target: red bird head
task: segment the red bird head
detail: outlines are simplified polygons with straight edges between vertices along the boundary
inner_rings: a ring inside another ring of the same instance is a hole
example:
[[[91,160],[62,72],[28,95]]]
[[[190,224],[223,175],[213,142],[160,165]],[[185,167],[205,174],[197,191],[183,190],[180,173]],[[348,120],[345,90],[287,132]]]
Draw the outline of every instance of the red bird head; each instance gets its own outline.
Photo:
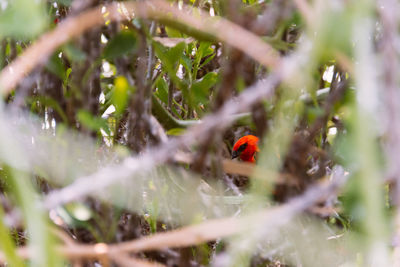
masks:
[[[237,158],[235,157],[240,157],[240,159],[246,162],[255,162],[255,153],[259,151],[258,144],[259,138],[253,135],[248,135],[241,137],[234,145],[232,152],[232,159]]]

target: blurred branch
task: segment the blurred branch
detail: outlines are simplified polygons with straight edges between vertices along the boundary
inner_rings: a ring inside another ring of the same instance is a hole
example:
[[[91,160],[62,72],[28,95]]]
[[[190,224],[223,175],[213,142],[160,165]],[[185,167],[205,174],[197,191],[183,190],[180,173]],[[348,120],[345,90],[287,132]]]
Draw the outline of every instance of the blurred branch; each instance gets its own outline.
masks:
[[[236,174],[245,176],[250,177],[252,174],[254,170],[254,164],[250,163],[234,161],[227,159],[223,159],[222,162],[224,172],[231,174]],[[186,164],[192,164],[194,159],[194,155],[187,153],[179,152],[178,150],[178,154],[177,152],[174,157],[174,161]]]
[[[1,71],[0,76],[0,85],[1,91],[4,95],[20,83],[24,76],[29,74],[37,65],[44,63],[51,54],[60,46],[70,40],[79,36],[90,28],[103,25],[109,21],[131,20],[133,14],[137,17],[156,20],[167,25],[176,26],[185,26],[200,32],[208,34],[219,40],[228,44],[237,49],[241,50],[256,61],[267,67],[276,68],[280,63],[280,58],[277,52],[269,45],[257,36],[237,25],[222,18],[211,17],[199,11],[196,15],[189,14],[186,7],[180,10],[161,0],[150,0],[152,1],[138,2],[134,1],[121,3],[112,3],[104,6],[100,6],[63,21],[52,31],[44,35],[34,44],[28,48],[14,61]],[[101,11],[105,7],[106,13]]]
[[[398,61],[398,52],[396,48],[398,42],[397,35],[399,18],[398,20],[400,8],[398,1],[394,0],[378,0],[380,17],[383,30],[380,51],[383,55],[382,59],[384,88],[383,93],[385,105],[385,118],[383,118],[386,123],[385,128],[387,138],[385,145],[386,160],[388,164],[388,168],[386,176],[395,183],[392,194],[394,203],[396,206],[396,212],[394,218],[394,228],[393,243],[394,245],[392,266],[400,266],[400,167],[398,163],[398,156],[400,152],[400,89],[398,85],[399,80],[398,75],[399,68]]]
[[[312,7],[304,0],[293,0],[293,1],[307,22],[308,25],[313,25],[315,21]]]
[[[68,245],[59,247],[59,252],[68,258],[72,259],[85,258],[100,258],[109,257],[113,259],[118,255],[124,255],[124,253],[135,253],[144,251],[159,250],[170,248],[186,247],[200,244],[221,238],[227,237],[249,229],[256,231],[260,230],[259,227],[266,229],[270,227],[278,227],[284,224],[298,214],[310,208],[316,203],[324,200],[336,192],[344,185],[347,180],[343,170],[339,168],[334,173],[332,179],[325,179],[310,188],[302,195],[293,199],[278,207],[266,209],[254,213],[242,218],[236,218],[232,217],[228,218],[212,220],[196,225],[184,227],[176,230],[156,234],[131,241],[108,245],[103,243],[99,243],[92,245],[85,245],[77,244],[72,246]],[[19,255],[24,258],[29,258],[30,254],[27,248],[23,247],[18,250]],[[4,262],[4,256],[1,254],[0,262]]]
[[[257,178],[257,176],[253,176],[256,165],[252,163],[243,162],[226,159],[222,159],[222,166],[224,173],[245,176],[249,178]],[[271,178],[271,182],[278,184],[288,184],[297,185],[288,181],[292,175],[288,173],[279,173],[267,170],[263,170],[264,177],[274,177],[274,179]],[[173,159],[174,161],[185,164],[192,164],[194,159],[194,155],[178,151],[175,155]],[[206,162],[206,167],[210,167],[210,161]],[[230,198],[228,197],[222,197],[225,198]],[[243,202],[243,198],[241,201]]]
[[[354,105],[353,117],[349,126],[352,137],[354,153],[353,164],[356,164],[355,179],[358,189],[358,193],[362,201],[361,207],[365,210],[364,216],[360,218],[360,226],[363,231],[363,261],[365,261],[365,265],[386,266],[390,266],[389,252],[387,230],[389,226],[386,219],[385,200],[385,189],[381,187],[383,173],[382,172],[381,163],[378,157],[379,153],[379,149],[376,140],[379,136],[379,127],[375,127],[381,120],[378,115],[380,107],[382,103],[378,101],[381,93],[381,81],[377,74],[378,55],[377,50],[373,42],[371,41],[376,31],[376,22],[373,15],[376,11],[374,6],[374,2],[366,1],[360,1],[357,9],[353,14],[355,18],[353,26],[353,37],[356,41],[353,48],[355,65],[354,74],[354,83],[357,89],[356,98]]]

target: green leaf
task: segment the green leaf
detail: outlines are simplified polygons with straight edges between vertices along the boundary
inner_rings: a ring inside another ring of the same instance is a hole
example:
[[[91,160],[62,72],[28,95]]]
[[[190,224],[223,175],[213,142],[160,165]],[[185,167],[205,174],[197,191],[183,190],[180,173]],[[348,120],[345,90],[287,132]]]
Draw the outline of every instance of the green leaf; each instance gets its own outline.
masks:
[[[182,42],[176,45],[175,47],[171,48],[167,48],[157,42],[153,42],[153,43],[157,57],[159,58],[162,64],[163,68],[168,74],[170,78],[177,86],[177,87],[182,89],[185,86],[181,80],[176,75],[178,64],[180,62],[181,58],[184,54],[184,51],[186,47],[186,44]]]
[[[156,85],[157,90],[155,93],[158,98],[165,104],[169,103],[168,102],[168,85],[166,81],[165,81],[162,77],[157,80]]]
[[[215,53],[213,54],[206,59],[205,59],[203,63],[202,62],[199,68],[202,68],[203,67],[208,63],[214,58],[216,54]]]
[[[85,60],[87,56],[86,56],[85,52],[84,52],[77,47],[71,43],[69,43],[63,47],[63,50],[68,58],[70,60],[74,62],[81,62]]]
[[[64,86],[67,86],[69,81],[69,78],[72,72],[72,68],[68,68],[65,73],[65,78],[63,82]]]
[[[194,82],[191,88],[191,91],[194,96],[196,101],[202,103],[208,102],[209,93],[209,89],[217,83],[219,75],[217,73],[213,72],[209,72],[201,79]]]
[[[197,76],[197,74],[201,60],[204,57],[211,55],[214,51],[211,47],[211,43],[207,42],[201,42],[198,48],[197,47],[197,52],[196,52],[193,65],[194,65],[193,70],[193,74],[194,80]]]
[[[118,76],[114,81],[114,89],[112,97],[112,103],[115,107],[116,111],[116,115],[121,115],[124,111],[127,105],[129,97],[130,86],[127,80],[124,76]]]
[[[109,60],[111,60],[132,52],[136,50],[137,46],[137,40],[136,36],[132,31],[124,30],[119,33],[107,43],[107,45],[104,49],[103,53],[103,57]]]
[[[257,0],[242,0],[243,3],[247,4],[252,5],[257,3]]]
[[[185,131],[185,129],[183,128],[173,128],[171,129],[166,132],[168,134],[166,135],[177,136],[182,135]]]
[[[184,54],[183,53],[186,47],[186,44],[183,42],[181,42],[174,47],[170,48],[166,55],[169,61],[174,65],[181,61],[180,60]]]
[[[77,118],[80,123],[85,127],[89,129],[94,131],[98,131],[102,128],[109,136],[110,134],[110,130],[106,120],[105,119],[93,116],[91,113],[85,110],[80,110],[77,114]]]
[[[185,55],[184,54],[181,58],[181,59],[180,63],[184,66],[189,73],[193,72],[192,71],[192,63],[190,58]]]
[[[215,52],[213,51],[215,50],[211,47],[211,43],[207,42],[202,42],[199,47],[198,49],[198,53],[200,53],[201,57],[205,57],[210,55]]]
[[[66,77],[66,70],[62,60],[58,55],[59,52],[55,52],[50,58],[46,65],[46,69],[52,73],[56,75],[62,80],[64,81]]]
[[[165,27],[165,29],[167,33],[168,37],[178,38],[182,37],[183,34],[179,31],[173,28],[169,27]]]
[[[175,73],[175,70],[180,59],[183,55],[183,52],[186,46],[186,44],[182,42],[171,48],[167,48],[157,42],[153,42],[155,49],[157,55],[163,64],[164,68],[169,72]]]

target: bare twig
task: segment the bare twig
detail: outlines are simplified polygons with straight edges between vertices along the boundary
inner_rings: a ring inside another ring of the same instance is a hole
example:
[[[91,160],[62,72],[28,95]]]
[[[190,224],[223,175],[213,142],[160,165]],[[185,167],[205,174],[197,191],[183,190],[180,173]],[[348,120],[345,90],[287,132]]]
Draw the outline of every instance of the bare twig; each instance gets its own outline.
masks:
[[[258,62],[268,67],[275,68],[280,64],[280,58],[276,51],[258,37],[250,32],[237,25],[222,18],[211,17],[208,15],[200,13],[195,16],[185,11],[181,11],[162,0],[151,0],[147,1],[133,1],[121,3],[112,3],[104,6],[107,12],[102,13],[103,6],[97,7],[73,17],[67,19],[62,22],[52,31],[44,35],[33,45],[28,48],[12,63],[2,70],[0,74],[0,84],[1,92],[5,94],[17,86],[23,77],[28,74],[39,64],[44,63],[51,54],[60,46],[70,40],[79,36],[90,28],[103,25],[107,21],[118,21],[131,19],[133,13],[137,17],[161,21],[160,22],[173,24],[180,23],[186,27],[190,27],[213,36],[237,49],[242,51]]]

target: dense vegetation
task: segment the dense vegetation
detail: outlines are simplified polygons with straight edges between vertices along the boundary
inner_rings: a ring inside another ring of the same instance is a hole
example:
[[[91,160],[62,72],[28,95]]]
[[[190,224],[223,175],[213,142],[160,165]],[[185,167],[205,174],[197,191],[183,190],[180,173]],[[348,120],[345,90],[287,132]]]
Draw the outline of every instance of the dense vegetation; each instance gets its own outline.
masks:
[[[397,159],[400,152],[399,30],[400,6],[396,0],[307,1],[303,0],[172,0],[123,1],[103,0],[0,0],[0,126],[0,263],[4,266],[369,266],[400,266],[400,168]],[[235,140],[247,134],[258,136],[260,141],[255,164],[230,159]]]

